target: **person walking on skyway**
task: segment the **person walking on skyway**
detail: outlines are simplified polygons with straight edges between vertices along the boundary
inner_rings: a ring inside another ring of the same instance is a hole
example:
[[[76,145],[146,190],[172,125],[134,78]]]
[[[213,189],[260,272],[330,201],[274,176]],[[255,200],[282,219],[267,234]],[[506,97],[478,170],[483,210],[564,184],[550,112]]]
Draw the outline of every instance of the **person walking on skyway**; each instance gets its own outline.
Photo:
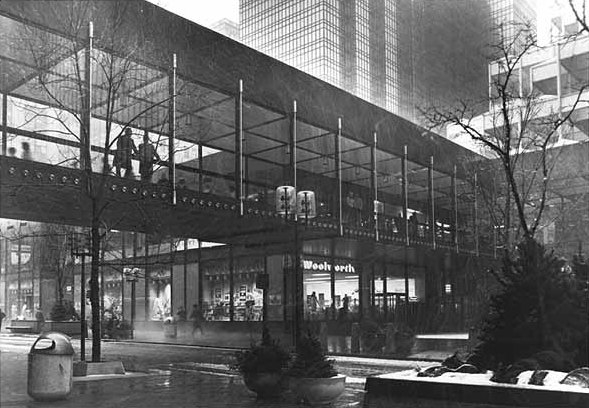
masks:
[[[154,147],[150,142],[148,137],[148,133],[149,132],[145,131],[143,137],[143,142],[139,145],[138,149],[139,163],[139,172],[141,176],[141,180],[144,181],[151,182],[153,173],[153,165],[161,160]]]
[[[123,169],[125,170],[124,178],[131,178],[133,173],[132,166],[132,156],[139,154],[132,138],[132,131],[130,128],[126,128],[123,134],[121,134],[117,140],[117,146],[114,157],[113,164],[116,171],[116,175],[120,177]]]

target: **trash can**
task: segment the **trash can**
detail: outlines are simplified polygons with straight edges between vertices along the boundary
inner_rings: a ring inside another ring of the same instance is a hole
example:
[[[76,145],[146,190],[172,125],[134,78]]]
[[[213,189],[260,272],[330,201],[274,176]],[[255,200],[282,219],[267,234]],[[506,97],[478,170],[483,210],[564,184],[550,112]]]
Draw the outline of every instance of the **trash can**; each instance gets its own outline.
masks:
[[[31,348],[28,357],[28,394],[33,398],[37,400],[45,401],[65,399],[70,393],[72,389],[73,373],[73,358],[74,352],[70,339],[67,335],[57,332],[45,332],[39,336]]]

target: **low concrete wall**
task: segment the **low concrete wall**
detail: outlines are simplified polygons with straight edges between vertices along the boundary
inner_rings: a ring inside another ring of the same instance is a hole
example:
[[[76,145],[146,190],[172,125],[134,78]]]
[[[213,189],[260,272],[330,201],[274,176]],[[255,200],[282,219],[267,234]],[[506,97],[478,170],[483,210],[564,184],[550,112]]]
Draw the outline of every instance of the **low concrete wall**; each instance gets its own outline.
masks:
[[[472,384],[445,382],[424,378],[399,379],[376,377],[368,377],[365,384],[366,396],[365,403],[371,406],[396,406],[397,402],[409,399],[445,400],[444,407],[462,407],[464,403],[469,403],[501,406],[534,407],[553,407],[582,408],[589,407],[589,391],[572,392],[557,390],[553,390],[531,385],[521,386],[509,384]]]
[[[263,322],[254,321],[244,322],[207,321],[202,324],[202,333],[198,329],[193,332],[192,321],[184,321],[175,323],[176,329],[175,337],[172,329],[160,321],[135,321],[134,340],[141,341],[182,344],[243,348],[249,347],[252,343],[261,340]],[[291,344],[290,333],[286,330],[284,322],[268,322],[267,325],[273,338],[279,340],[281,344],[287,346]]]

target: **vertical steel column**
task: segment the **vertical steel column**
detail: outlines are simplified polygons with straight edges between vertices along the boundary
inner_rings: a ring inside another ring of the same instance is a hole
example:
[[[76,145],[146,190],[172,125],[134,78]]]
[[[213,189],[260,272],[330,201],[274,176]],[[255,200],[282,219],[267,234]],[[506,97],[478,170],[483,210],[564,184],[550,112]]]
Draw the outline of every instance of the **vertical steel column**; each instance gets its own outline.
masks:
[[[403,212],[404,226],[403,224],[404,234],[405,246],[409,246],[409,235],[408,212],[408,191],[407,168],[407,155],[408,157],[407,148],[406,144],[403,148],[402,167],[402,190]]]
[[[132,271],[133,277],[132,275],[131,298],[131,328],[134,329],[135,318],[136,314],[136,282],[138,277],[136,272],[137,270],[137,247],[138,245],[137,232],[133,230],[133,266]]]
[[[457,173],[457,169],[456,164],[453,169],[453,172],[451,180],[452,196],[451,206],[452,208],[452,215],[453,219],[452,220],[453,224],[452,229],[452,241],[456,252],[458,252],[459,248],[458,243],[458,220],[457,197],[457,187],[456,183]]]
[[[388,277],[387,270],[385,261],[382,264],[382,271],[381,276],[383,283],[383,303],[384,315],[386,321],[387,319],[389,314],[388,293],[388,281],[387,283]]]
[[[82,104],[82,130],[80,140],[80,167],[83,171],[88,169],[91,173],[91,159],[90,155],[91,145],[91,139],[90,135],[91,127],[91,116],[92,92],[92,78],[93,74],[92,69],[93,33],[93,23],[89,21],[88,32],[88,42],[85,57],[85,74],[84,83],[85,91]],[[87,180],[88,184],[91,180]]]
[[[408,318],[409,298],[409,277],[408,264],[409,236],[408,211],[408,187],[407,168],[408,152],[406,144],[403,148],[402,169],[402,179],[403,201],[403,206],[404,228],[405,232],[404,269],[404,278],[405,300],[406,305],[405,320]]]
[[[171,195],[172,205],[176,205],[176,180],[175,157],[176,118],[176,85],[177,57],[175,52],[172,57],[172,62],[171,71],[169,77],[169,117],[168,121],[169,129],[168,151],[169,175],[170,188],[172,193]]]
[[[555,43],[556,51],[556,65],[557,63],[556,72],[557,91],[558,109],[558,116],[559,120],[562,120],[562,89],[561,66],[561,57],[560,42]],[[559,126],[558,131],[559,137],[559,141],[562,140],[562,126]]]
[[[124,269],[127,264],[126,241],[126,236],[125,231],[121,231],[121,255],[123,267]],[[121,313],[124,318],[125,315],[125,305],[124,301],[125,297],[125,278],[124,273],[121,276]]]
[[[335,289],[335,268],[332,266],[335,265],[335,255],[336,243],[334,238],[331,238],[330,243],[330,255],[332,267],[330,271],[330,285],[331,303],[330,307],[332,320],[336,318],[336,314],[335,299],[336,294]]]
[[[202,264],[202,244],[200,239],[198,239],[198,251],[197,255],[198,273],[197,277],[198,285],[198,289],[197,293],[198,297],[197,302],[200,310],[202,311],[203,301],[203,274],[202,269],[203,271]]]
[[[8,96],[5,92],[2,96],[2,155],[5,156],[7,155],[7,116],[8,114],[7,103]]]
[[[234,259],[233,247],[231,244],[229,247],[229,283],[230,289],[229,287],[230,296],[229,315],[230,321],[234,321],[234,313],[235,309],[234,304],[234,270],[235,266]]]
[[[474,215],[473,213],[474,219],[474,232],[475,248],[475,252],[478,257],[479,254],[479,244],[478,221],[478,199],[477,195],[478,185],[478,173],[475,172],[474,177]]]
[[[21,284],[22,252],[22,232],[21,223],[19,223],[18,234],[18,240],[17,249],[18,253],[17,268],[17,288],[18,292],[17,299],[17,314],[21,314]]]
[[[299,343],[300,337],[301,326],[304,319],[303,302],[303,287],[302,274],[300,268],[300,248],[298,228],[298,218],[296,206],[293,210],[294,228],[294,256],[292,268],[293,275],[291,281],[293,285],[293,301],[294,305],[293,316],[293,343],[295,346]],[[298,188],[297,181],[297,100],[293,101],[293,108],[291,116],[289,129],[290,137],[289,143],[290,145],[290,180],[295,191],[295,196]]]
[[[431,236],[431,240],[432,248],[436,250],[436,234],[435,227],[436,229],[435,213],[435,206],[434,183],[433,173],[434,161],[434,157],[430,155],[430,161],[428,171],[428,186],[429,210],[429,227]]]
[[[238,90],[235,102],[235,189],[236,199],[239,203],[239,214],[243,216],[244,212],[243,175],[243,140],[244,136],[243,129],[243,82],[240,78],[238,86]]]
[[[184,300],[182,305],[185,311],[189,310],[188,309],[187,294],[187,285],[188,265],[187,267],[188,259],[188,239],[186,238],[184,239],[183,264],[183,298]]]
[[[338,126],[337,133],[335,139],[335,150],[336,172],[337,193],[336,202],[336,210],[338,226],[338,232],[339,236],[343,236],[343,225],[342,202],[342,179],[341,156],[341,149],[342,127],[342,119],[341,116],[338,120]]]
[[[289,133],[289,141],[290,153],[289,164],[290,174],[289,181],[295,189],[295,196],[297,191],[297,165],[296,150],[297,136],[296,132],[297,110],[297,103],[296,99],[293,103],[293,110],[291,114],[290,120]],[[295,220],[296,220],[297,216],[297,211],[296,210],[292,212]]]
[[[145,254],[144,263],[144,319],[147,323],[149,314],[149,286],[148,281],[150,272],[148,266],[149,268],[149,253],[148,236],[146,232],[144,235]]]
[[[81,327],[80,350],[80,355],[81,361],[85,361],[86,350],[85,346],[86,332],[87,334],[86,325],[86,301],[85,268],[85,257],[87,248],[83,248],[81,256],[81,306],[80,310],[81,314],[80,318],[81,322]]]
[[[203,151],[202,142],[199,141],[198,148],[198,166],[199,170],[198,175],[198,192],[202,194],[203,186],[203,166],[204,162],[203,157]]]
[[[175,316],[173,312],[176,306],[174,302],[174,295],[175,291],[174,286],[174,272],[173,267],[175,263],[175,256],[176,258],[174,240],[172,236],[169,243],[170,247],[169,249],[170,251],[170,260],[169,264],[170,278],[170,305],[171,317]]]
[[[378,208],[378,183],[377,164],[376,160],[377,142],[377,132],[373,132],[373,145],[371,151],[371,188],[373,199],[373,204],[372,206],[374,223],[375,241],[379,241],[379,228],[378,223],[379,219]]]
[[[373,262],[371,265],[371,313],[374,313],[375,307],[375,297],[376,299],[375,292],[375,265]]]

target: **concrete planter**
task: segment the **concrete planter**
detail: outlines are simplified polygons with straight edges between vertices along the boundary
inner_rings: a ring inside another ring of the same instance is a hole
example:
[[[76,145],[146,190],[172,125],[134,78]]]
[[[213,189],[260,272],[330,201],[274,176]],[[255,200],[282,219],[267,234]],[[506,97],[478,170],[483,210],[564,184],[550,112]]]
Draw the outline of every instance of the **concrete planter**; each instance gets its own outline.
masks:
[[[342,394],[345,388],[345,375],[335,375],[337,376],[326,378],[311,378],[289,377],[289,389],[298,401],[304,400],[303,401],[311,405],[321,405],[330,404]]]
[[[81,321],[45,321],[42,327],[42,331],[54,331],[63,333],[69,336],[77,336],[81,335]],[[85,325],[88,327],[88,324]]]
[[[257,394],[259,398],[275,398],[281,396],[287,387],[286,386],[286,382],[284,376],[279,372],[261,372],[259,373],[248,373],[243,376],[246,387]]]
[[[164,337],[169,338],[176,338],[177,336],[177,325],[174,323],[164,323],[163,326],[164,333]]]

